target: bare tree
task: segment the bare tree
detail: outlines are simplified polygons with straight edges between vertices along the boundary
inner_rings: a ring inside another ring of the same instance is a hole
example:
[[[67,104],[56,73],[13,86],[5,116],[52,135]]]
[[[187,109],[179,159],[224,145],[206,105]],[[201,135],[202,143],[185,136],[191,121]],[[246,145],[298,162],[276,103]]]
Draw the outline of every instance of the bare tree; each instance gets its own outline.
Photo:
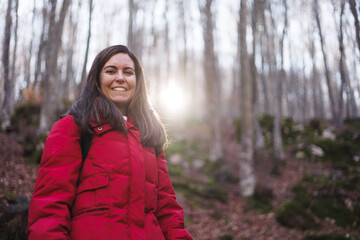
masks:
[[[82,71],[81,80],[80,86],[83,86],[85,82],[87,73],[86,72],[86,68],[88,59],[89,45],[90,45],[91,31],[92,25],[91,27],[92,20],[93,4],[93,0],[89,0],[89,8],[88,29],[88,33],[86,47],[85,55],[84,60]]]
[[[204,5],[199,1],[199,6],[202,18],[203,31],[204,45],[204,61],[203,59],[206,88],[207,114],[206,118],[209,123],[212,136],[210,146],[210,159],[215,161],[223,157],[223,152],[222,147],[220,123],[221,113],[221,83],[219,78],[217,58],[215,54],[214,45],[214,41],[213,32],[214,30],[212,13],[211,9],[213,1],[211,0],[206,0]]]
[[[48,9],[44,1],[44,5],[42,11],[43,20],[42,23],[42,29],[41,33],[39,46],[38,48],[36,60],[35,71],[33,86],[32,86],[35,91],[36,91],[39,82],[42,82],[43,79],[43,75],[41,71],[43,63],[43,59],[45,54],[45,50],[48,42],[45,38],[46,32],[46,27],[48,23]]]
[[[16,0],[15,3],[15,19],[14,38],[14,43],[12,59],[11,74],[11,78],[10,76],[11,82],[11,89],[12,95],[10,101],[10,114],[13,114],[15,109],[15,88],[17,79],[16,72],[17,51],[18,41],[18,22],[19,18],[18,16],[19,0]]]
[[[309,50],[312,61],[312,71],[311,80],[312,88],[311,86],[312,92],[313,102],[314,116],[319,119],[325,119],[323,92],[319,81],[320,75],[319,70],[317,69],[315,53],[315,45],[313,36],[310,40],[310,43]]]
[[[320,38],[320,42],[322,51],[323,58],[325,71],[326,80],[328,89],[328,93],[330,102],[331,113],[333,123],[335,126],[339,126],[341,124],[337,114],[336,108],[336,104],[334,94],[332,83],[331,76],[327,61],[327,56],[325,48],[325,44],[323,35],[322,30],[319,13],[319,9],[318,0],[314,0],[313,5],[313,9],[314,15],[318,29],[318,33]]]
[[[170,53],[170,47],[169,28],[169,21],[168,17],[169,5],[169,0],[165,0],[165,8],[163,14],[163,18],[165,23],[164,36],[165,44],[164,42],[165,54],[165,68],[164,66],[165,72],[165,84],[169,83],[170,74],[171,70]]]
[[[345,1],[341,1],[340,21],[339,36],[339,42],[340,60],[339,65],[341,80],[341,89],[339,99],[339,119],[342,120],[344,111],[343,108],[343,92],[345,92],[347,97],[347,103],[346,101],[348,108],[348,116],[346,117],[353,118],[357,118],[358,114],[357,108],[355,100],[355,96],[351,85],[350,82],[347,64],[346,63],[345,49],[343,33],[343,20],[345,4]]]
[[[264,137],[261,130],[260,125],[256,117],[259,113],[260,108],[258,82],[258,73],[256,65],[256,55],[257,37],[258,33],[257,26],[259,12],[259,8],[260,0],[254,0],[252,9],[251,13],[251,17],[252,23],[251,21],[253,40],[252,45],[251,68],[252,89],[253,95],[252,94],[253,101],[252,99],[253,109],[253,119],[255,138],[255,148],[260,149],[264,148],[265,144]]]
[[[30,41],[29,47],[28,51],[25,51],[26,62],[25,65],[25,71],[24,69],[25,74],[26,88],[28,88],[30,87],[31,77],[31,66],[33,51],[33,44],[34,46],[33,36]],[[36,12],[36,0],[34,0],[33,3],[32,19],[31,24],[32,28],[31,32],[33,33],[30,35],[34,36],[35,35],[34,30],[35,32],[35,25],[34,27]]]
[[[136,0],[128,0],[129,15],[128,26],[128,38],[127,40],[129,49],[136,54],[141,61],[142,57],[143,45],[143,40],[142,31],[136,24],[136,23],[139,7],[140,2]]]
[[[183,54],[181,61],[181,72],[183,73],[184,77],[187,75],[187,68],[188,56],[187,51],[188,53],[187,32],[188,32],[187,28],[185,12],[185,4],[188,2],[185,0],[179,0],[178,3],[179,9],[179,13],[180,25],[182,36],[183,50],[182,54]]]
[[[280,72],[276,78],[275,81],[274,95],[275,95],[274,116],[273,140],[273,163],[272,170],[274,173],[278,173],[279,164],[283,157],[282,139],[281,130],[282,105],[282,98],[283,92],[282,94],[283,83],[286,79],[286,73],[284,69],[284,41],[287,30],[288,25],[288,21],[287,10],[288,12],[287,4],[287,0],[283,0],[284,12],[284,25],[280,42],[281,66]]]
[[[51,11],[50,16],[48,36],[48,42],[46,52],[46,70],[44,78],[42,84],[42,103],[40,116],[40,120],[39,133],[46,133],[49,129],[51,125],[56,119],[55,115],[57,108],[57,96],[56,87],[58,63],[58,56],[62,41],[62,35],[65,17],[70,4],[70,0],[64,0],[57,21],[56,18],[56,10],[57,0],[50,0],[51,7]]]
[[[5,23],[4,36],[3,47],[2,60],[4,72],[4,100],[1,113],[2,126],[1,126],[4,131],[10,124],[11,104],[11,100],[14,93],[13,94],[11,84],[12,79],[10,79],[10,66],[9,62],[10,50],[11,31],[12,21],[11,11],[12,7],[12,0],[8,0],[8,4],[5,19]]]
[[[348,0],[350,7],[350,9],[354,18],[354,22],[356,34],[356,40],[358,45],[359,51],[360,49],[360,26],[359,19],[356,7],[357,4],[355,0]],[[360,9],[360,6],[359,7]]]
[[[267,44],[269,41],[269,37],[268,26],[265,14],[265,10],[266,10],[265,6],[266,2],[263,0],[259,2],[259,10],[261,13],[261,17],[263,29],[263,34],[260,35],[261,58],[261,65],[262,69],[261,80],[263,90],[264,98],[264,109],[266,113],[271,114],[272,112],[271,107],[270,92],[269,83],[271,80],[271,75],[270,73],[272,69],[271,63],[266,61],[269,60],[269,53],[270,49]],[[268,64],[268,73],[266,76],[266,64]]]
[[[74,54],[76,47],[76,35],[78,27],[78,23],[79,11],[77,10],[82,8],[81,7],[82,3],[80,0],[78,4],[78,9],[71,10],[69,16],[69,25],[68,44],[67,42],[64,52],[65,50],[66,58],[66,72],[64,84],[63,88],[64,90],[61,98],[66,99],[73,100],[76,95],[78,92],[78,88],[76,82],[76,78],[74,68]]]
[[[243,196],[252,196],[255,189],[256,181],[254,173],[253,158],[254,153],[253,138],[254,133],[253,126],[253,110],[252,101],[253,103],[252,94],[252,84],[250,76],[249,59],[247,49],[246,37],[247,33],[246,29],[247,25],[247,9],[246,0],[241,0],[239,12],[240,21],[238,25],[238,39],[240,42],[240,57],[241,71],[240,75],[241,81],[241,113],[242,119],[241,150],[239,159],[240,161],[240,191]]]

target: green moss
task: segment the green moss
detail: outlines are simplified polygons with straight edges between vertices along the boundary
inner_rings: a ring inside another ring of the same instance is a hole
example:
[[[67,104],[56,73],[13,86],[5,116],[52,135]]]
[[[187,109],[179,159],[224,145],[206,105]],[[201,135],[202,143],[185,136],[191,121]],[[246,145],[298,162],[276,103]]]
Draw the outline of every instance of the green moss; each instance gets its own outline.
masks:
[[[329,139],[317,139],[314,144],[318,146],[323,149],[324,153],[324,156],[320,159],[324,161],[330,162],[335,165],[333,166],[340,167],[347,167],[353,165],[357,165],[360,164],[354,161],[354,156],[357,152],[358,150],[358,146],[354,146],[351,144],[347,142],[336,141]]]
[[[287,145],[295,143],[301,135],[301,131],[297,130],[296,128],[296,124],[293,120],[293,119],[289,117],[283,119],[281,129],[283,141],[284,144]]]
[[[37,127],[39,126],[40,118],[40,111],[41,107],[39,103],[31,102],[27,102],[25,103],[20,105],[15,109],[15,113],[11,116],[11,124],[16,128],[14,129],[19,129],[19,124],[24,124],[28,126],[33,126]]]
[[[295,200],[292,200],[285,202],[279,209],[276,213],[276,220],[281,224],[287,227],[295,229],[306,230],[314,230],[319,229],[320,226],[316,223],[314,219],[310,213],[308,213],[307,208],[303,206],[303,204]]]
[[[273,210],[272,201],[274,196],[273,195],[272,189],[264,187],[257,186],[255,189],[254,195],[253,196],[246,199],[247,205],[253,210],[258,213],[262,214],[266,214],[272,211]]]
[[[273,130],[274,121],[274,117],[272,115],[268,114],[262,114],[260,115],[259,115],[257,119],[258,119],[260,126],[262,129],[268,132],[272,132]]]
[[[220,159],[216,161],[213,161],[208,158],[204,158],[204,165],[200,171],[209,178],[214,180],[215,182],[220,183],[226,183],[224,182],[233,183],[238,183],[239,179],[235,177],[231,170],[228,166],[224,161],[223,159]]]
[[[192,179],[187,179],[183,178],[180,180],[173,179],[172,183],[175,189],[183,192],[188,196],[200,197],[204,199],[213,199],[218,200],[224,203],[226,203],[228,199],[228,195],[227,191],[222,188],[217,184],[214,182],[205,183],[205,182],[196,181]]]
[[[312,235],[308,235],[303,238],[303,240],[359,240],[359,238],[355,236],[349,234],[345,234],[327,233],[329,234]]]
[[[297,203],[301,205],[305,208],[307,208],[310,206],[312,199],[311,195],[308,192],[307,188],[300,184],[297,184],[292,187],[292,191],[295,195],[294,199]]]
[[[342,199],[337,196],[334,196],[325,195],[321,196],[318,196],[311,207],[311,211],[317,216],[322,219],[329,218],[334,219],[337,225],[343,227],[352,227],[355,220],[356,219],[354,215],[347,207]]]
[[[178,141],[170,143],[165,150],[165,155],[168,157],[175,154],[179,154],[184,157],[187,156],[187,144],[185,140],[181,140],[183,141]]]
[[[180,166],[170,163],[167,164],[168,171],[170,176],[175,176],[179,177],[184,176],[184,172],[182,168]]]
[[[236,118],[238,119],[234,119],[233,122],[234,125],[236,129],[236,137],[239,142],[241,141],[242,129],[242,125],[241,125],[242,123],[241,118]]]

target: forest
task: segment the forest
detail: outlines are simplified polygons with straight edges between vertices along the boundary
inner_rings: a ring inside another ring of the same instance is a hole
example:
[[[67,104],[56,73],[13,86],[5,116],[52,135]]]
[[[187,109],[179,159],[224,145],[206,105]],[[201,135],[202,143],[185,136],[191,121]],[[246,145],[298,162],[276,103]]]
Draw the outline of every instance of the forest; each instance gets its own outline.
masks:
[[[196,240],[280,239],[305,240],[360,240],[360,0],[100,0],[0,0],[0,90],[0,239],[27,239],[24,232],[27,222],[27,213],[45,141],[53,124],[67,111],[80,92],[94,58],[98,52],[108,46],[118,44],[126,45],[139,59],[144,69],[151,102],[165,124],[169,137],[169,143],[165,151],[170,176],[179,202],[184,209],[186,228]]]

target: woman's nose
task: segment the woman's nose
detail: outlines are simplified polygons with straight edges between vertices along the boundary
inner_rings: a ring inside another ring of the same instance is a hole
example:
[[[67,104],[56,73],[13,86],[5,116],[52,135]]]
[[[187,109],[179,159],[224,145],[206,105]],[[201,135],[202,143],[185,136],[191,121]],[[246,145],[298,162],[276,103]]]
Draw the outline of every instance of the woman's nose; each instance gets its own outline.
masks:
[[[119,71],[116,77],[116,80],[119,81],[125,81],[125,79],[124,74],[120,71]]]

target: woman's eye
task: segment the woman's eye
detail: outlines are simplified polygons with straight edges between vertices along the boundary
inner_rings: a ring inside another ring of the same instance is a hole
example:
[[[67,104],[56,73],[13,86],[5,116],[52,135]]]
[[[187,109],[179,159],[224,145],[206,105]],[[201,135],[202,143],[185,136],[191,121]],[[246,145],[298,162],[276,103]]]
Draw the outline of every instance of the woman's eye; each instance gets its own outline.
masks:
[[[127,75],[132,75],[134,73],[130,71],[125,71],[127,72],[123,72]]]
[[[115,72],[114,70],[106,70],[106,73],[111,74]]]

